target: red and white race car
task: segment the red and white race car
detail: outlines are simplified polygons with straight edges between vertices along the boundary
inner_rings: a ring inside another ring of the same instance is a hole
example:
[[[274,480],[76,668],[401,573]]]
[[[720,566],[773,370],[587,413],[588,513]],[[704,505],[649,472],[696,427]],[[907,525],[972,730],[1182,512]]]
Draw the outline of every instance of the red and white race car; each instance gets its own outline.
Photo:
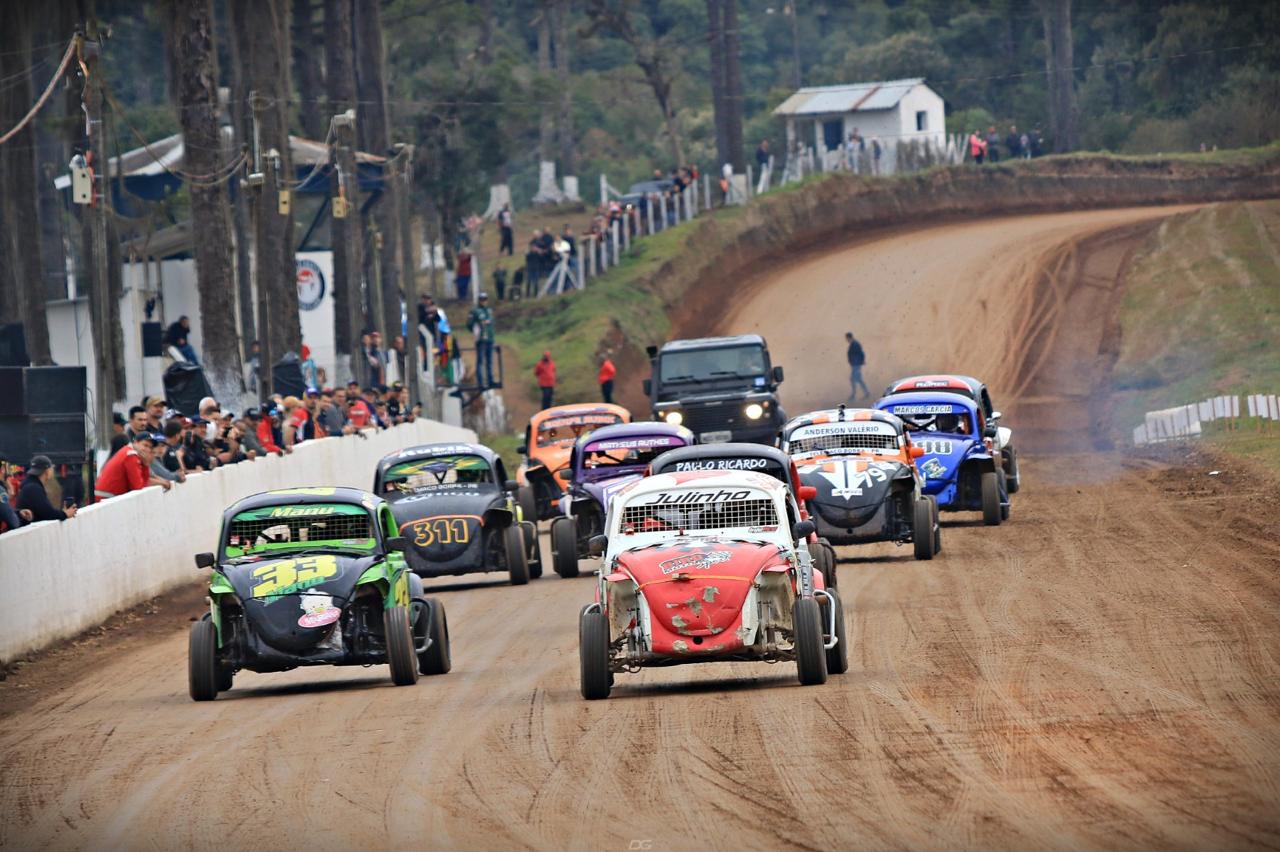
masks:
[[[825,683],[829,672],[844,673],[849,665],[842,606],[836,591],[825,589],[821,575],[814,570],[806,539],[813,533],[813,521],[801,519],[799,508],[784,482],[755,472],[712,470],[655,474],[638,481],[614,496],[609,509],[605,535],[593,537],[590,548],[603,555],[596,602],[585,607],[580,616],[581,691],[585,699],[607,698],[616,674],[646,667],[720,661],[796,662],[799,681],[804,685]]]

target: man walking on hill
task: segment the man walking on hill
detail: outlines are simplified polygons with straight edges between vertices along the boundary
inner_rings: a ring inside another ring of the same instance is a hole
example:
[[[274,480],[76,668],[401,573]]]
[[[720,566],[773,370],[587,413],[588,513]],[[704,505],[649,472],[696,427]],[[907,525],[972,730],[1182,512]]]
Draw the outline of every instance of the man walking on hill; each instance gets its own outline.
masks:
[[[610,404],[613,402],[612,396],[616,372],[616,368],[611,359],[609,351],[606,351],[603,358],[598,374],[598,382],[600,386],[603,402]]]
[[[851,332],[846,332],[845,338],[847,342],[847,358],[851,371],[851,389],[850,400],[857,400],[859,387],[866,396],[870,397],[870,391],[862,377],[862,369],[865,363],[865,353],[860,343],[856,340]]]
[[[474,335],[476,351],[476,377],[478,385],[482,389],[494,387],[492,359],[495,336],[493,312],[489,306],[487,293],[481,292],[478,296],[478,303],[469,314],[467,323]]]
[[[535,366],[534,372],[541,392],[541,408],[545,410],[553,405],[554,390],[556,383],[556,366],[548,349]]]

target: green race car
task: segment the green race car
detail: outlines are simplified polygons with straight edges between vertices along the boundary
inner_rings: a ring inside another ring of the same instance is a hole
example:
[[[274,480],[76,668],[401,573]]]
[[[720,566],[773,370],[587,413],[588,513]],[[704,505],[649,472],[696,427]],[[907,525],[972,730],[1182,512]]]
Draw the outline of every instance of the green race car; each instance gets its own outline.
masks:
[[[242,499],[224,512],[217,553],[196,554],[197,568],[213,568],[209,589],[210,612],[192,625],[189,649],[189,690],[193,701],[211,700],[231,687],[235,671],[274,672],[310,665],[389,665],[395,685],[412,685],[421,674],[443,674],[451,668],[447,621],[443,604],[424,595],[421,580],[409,571],[403,554],[409,544],[399,535],[389,504],[373,494],[352,488],[315,487],[265,492]]]

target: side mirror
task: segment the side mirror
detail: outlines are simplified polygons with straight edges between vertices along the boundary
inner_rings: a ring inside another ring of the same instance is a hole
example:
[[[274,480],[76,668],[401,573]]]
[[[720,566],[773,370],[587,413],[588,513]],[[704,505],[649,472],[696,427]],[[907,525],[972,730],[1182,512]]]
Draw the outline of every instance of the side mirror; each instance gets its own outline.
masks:
[[[602,557],[608,546],[608,537],[602,534],[598,534],[590,538],[588,542],[588,552],[593,557]]]
[[[657,356],[658,350],[658,346],[651,344],[646,346],[645,350],[648,357],[652,359]]]
[[[643,388],[643,391],[646,396],[652,396],[652,384],[651,379],[644,379],[642,384]]]
[[[395,551],[405,554],[409,554],[409,542],[406,537],[398,535],[386,538],[386,545],[388,550]]]
[[[990,421],[984,426],[983,435],[986,438],[996,438],[998,434],[998,427],[994,421]]]
[[[812,520],[803,520],[798,522],[793,526],[792,531],[794,540],[799,541],[806,539],[816,531],[816,523]]]
[[[910,456],[913,458],[919,458],[924,456],[925,452],[923,448],[918,446],[912,446],[910,449]]]
[[[528,455],[528,445],[525,443],[521,443],[516,449],[517,453],[523,455]]]
[[[504,490],[510,493],[514,493],[519,489],[518,481],[509,479],[504,481]]]
[[[782,366],[774,366],[772,372],[772,379],[774,384],[781,384],[784,380],[784,371]]]
[[[211,552],[203,552],[195,554],[195,563],[198,570],[215,567],[216,562],[215,555]]]
[[[989,418],[992,421],[999,421],[1002,417],[1002,413],[999,411],[993,411]]]
[[[815,486],[807,485],[801,485],[796,493],[801,502],[806,502],[815,500],[818,495],[818,491]]]

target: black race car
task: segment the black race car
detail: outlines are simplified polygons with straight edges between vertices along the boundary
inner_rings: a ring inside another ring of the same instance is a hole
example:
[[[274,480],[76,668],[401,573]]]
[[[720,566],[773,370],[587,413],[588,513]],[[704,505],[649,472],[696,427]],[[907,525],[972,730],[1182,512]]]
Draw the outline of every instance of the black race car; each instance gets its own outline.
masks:
[[[378,464],[373,491],[390,504],[401,535],[407,538],[409,566],[421,578],[506,570],[513,585],[521,585],[542,574],[536,531],[530,521],[522,521],[513,496],[517,483],[508,479],[502,460],[491,449],[477,444],[441,443],[413,447],[385,456]]]

